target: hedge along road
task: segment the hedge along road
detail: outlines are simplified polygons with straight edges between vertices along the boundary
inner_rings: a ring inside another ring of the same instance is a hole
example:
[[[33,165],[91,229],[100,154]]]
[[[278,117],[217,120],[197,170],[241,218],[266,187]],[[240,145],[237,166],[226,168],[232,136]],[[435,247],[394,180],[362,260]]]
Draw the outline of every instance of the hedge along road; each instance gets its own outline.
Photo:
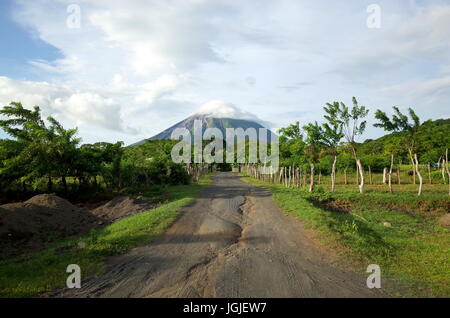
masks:
[[[305,235],[305,231],[300,223],[282,213],[276,206],[267,190],[247,184],[231,173],[221,173],[213,178],[213,185],[205,188],[194,204],[184,208],[184,213],[165,233],[150,244],[136,248],[126,254],[109,259],[104,273],[84,280],[80,289],[65,289],[55,293],[56,297],[261,297],[385,297],[379,290],[366,288],[366,277],[343,271],[327,262],[328,257]]]

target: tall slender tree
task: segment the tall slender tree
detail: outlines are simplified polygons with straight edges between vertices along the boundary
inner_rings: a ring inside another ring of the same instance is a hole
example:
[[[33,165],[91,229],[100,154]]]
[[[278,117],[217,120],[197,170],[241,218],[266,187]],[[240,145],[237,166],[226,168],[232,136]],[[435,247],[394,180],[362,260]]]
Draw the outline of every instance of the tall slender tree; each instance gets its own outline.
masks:
[[[352,100],[353,105],[351,109],[342,102],[336,102],[327,105],[329,110],[325,118],[331,123],[335,123],[342,131],[357,165],[357,173],[359,173],[360,179],[359,189],[360,193],[364,193],[364,171],[360,160],[357,155],[357,143],[356,138],[364,133],[366,126],[366,121],[364,119],[367,115],[369,111],[365,106],[359,106],[355,96]]]
[[[373,126],[382,128],[386,131],[393,132],[401,132],[403,135],[403,143],[407,146],[409,158],[413,169],[413,179],[415,184],[415,175],[417,174],[419,181],[419,186],[418,195],[421,195],[423,180],[419,170],[419,164],[415,150],[417,138],[417,133],[420,126],[420,120],[412,108],[408,108],[408,111],[411,121],[409,120],[408,116],[400,112],[399,107],[393,106],[394,112],[391,120],[386,113],[378,109],[375,114],[375,118],[379,121]]]
[[[324,133],[322,127],[316,122],[314,123],[310,123],[302,127],[305,132],[306,132],[306,136],[305,140],[307,145],[306,152],[309,158],[310,162],[310,185],[309,192],[312,192],[314,189],[314,182],[315,166],[318,161],[319,154],[320,150],[323,145],[323,139]]]
[[[328,122],[323,124],[323,140],[326,145],[330,148],[334,157],[331,174],[331,183],[332,181],[331,191],[334,192],[335,190],[336,176],[337,148],[340,141],[344,136],[343,129],[338,120],[336,120],[336,115],[339,108],[339,102],[332,103],[327,103],[324,109],[327,114],[323,116]]]
[[[61,179],[64,191],[67,192],[67,184],[66,177],[70,175],[78,155],[77,147],[81,140],[80,138],[75,137],[77,133],[77,129],[64,129],[62,125],[57,120],[52,117],[48,117],[47,119],[51,125],[48,127],[49,137],[52,142],[49,146],[50,151],[49,156],[52,160],[56,168],[56,173]]]

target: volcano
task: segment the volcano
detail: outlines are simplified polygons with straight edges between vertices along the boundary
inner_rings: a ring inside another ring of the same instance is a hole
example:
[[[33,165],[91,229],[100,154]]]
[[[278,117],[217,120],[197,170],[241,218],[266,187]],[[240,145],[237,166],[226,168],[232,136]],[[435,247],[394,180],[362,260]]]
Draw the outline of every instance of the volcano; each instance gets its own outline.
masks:
[[[224,137],[226,136],[226,129],[229,128],[235,128],[233,129],[241,128],[245,130],[249,128],[254,128],[258,134],[260,128],[265,128],[262,124],[258,122],[256,116],[252,116],[251,114],[241,111],[232,105],[223,104],[219,101],[214,101],[204,105],[198,112],[192,115],[148,139],[144,139],[130,146],[136,146],[142,144],[147,140],[163,139],[170,139],[173,131],[178,128],[184,128],[188,130],[192,133],[194,129],[194,122],[198,120],[202,122],[202,132],[209,128],[215,128],[219,129]]]

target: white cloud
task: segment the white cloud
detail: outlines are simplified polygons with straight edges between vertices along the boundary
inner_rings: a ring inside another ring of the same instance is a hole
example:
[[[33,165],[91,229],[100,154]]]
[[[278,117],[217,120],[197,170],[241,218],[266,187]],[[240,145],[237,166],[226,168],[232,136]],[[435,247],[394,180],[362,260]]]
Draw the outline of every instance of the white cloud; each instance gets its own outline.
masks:
[[[450,30],[450,6],[448,5],[440,5],[432,6],[419,10],[418,14],[407,20],[405,23],[401,24],[394,34],[393,38],[402,41],[400,49],[407,52],[409,51],[423,53],[432,53],[436,52],[437,54],[448,53],[450,49],[450,44],[448,31]]]
[[[95,126],[124,131],[123,124],[120,115],[120,105],[111,98],[102,96],[97,93],[87,92],[77,92],[67,87],[61,86],[57,86],[44,82],[17,81],[4,77],[0,77],[0,104],[6,105],[13,101],[21,101],[24,107],[29,108],[35,105],[40,106],[44,117],[53,116],[71,125],[82,126],[94,124]]]
[[[51,62],[39,59],[31,60],[29,62],[30,64],[47,72],[54,73],[64,74],[69,73],[79,72],[88,65],[78,59],[77,56],[68,56],[68,57],[61,59],[56,60]]]
[[[196,112],[196,114],[203,114],[209,117],[224,118],[242,119],[253,120],[259,120],[256,116],[248,112],[243,111],[239,109],[235,106],[231,104],[225,102],[221,100],[211,100],[200,107]]]
[[[43,117],[53,116],[62,122],[65,127],[78,127],[81,135],[86,143],[101,140],[113,142],[119,139],[131,144],[137,138],[147,138],[151,127],[161,130],[172,123],[173,118],[182,118],[175,115],[176,111],[184,105],[191,109],[195,106],[186,101],[182,102],[169,99],[170,94],[180,82],[179,77],[163,76],[151,82],[140,85],[135,85],[125,81],[120,75],[116,74],[111,83],[103,86],[84,86],[80,83],[70,83],[63,85],[58,85],[46,82],[24,81],[15,80],[0,76],[0,105],[7,105],[12,101],[22,102],[23,106],[30,109],[35,105],[40,106]],[[167,116],[168,112],[172,116]]]
[[[74,93],[68,96],[55,99],[53,104],[54,106],[54,110],[57,111],[59,116],[64,117],[70,120],[78,126],[82,126],[88,123],[96,124],[107,128],[116,129],[121,126],[120,112],[120,106],[112,99],[103,97],[96,93],[84,92],[82,93]]]
[[[12,101],[21,101],[24,105],[24,107],[31,107],[35,105],[44,105],[51,104],[55,99],[70,93],[65,87],[56,87],[46,82],[18,81],[10,79],[6,77],[0,77],[0,101],[2,105],[8,104]],[[50,107],[43,110],[47,116],[52,114]]]
[[[144,84],[139,87],[139,91],[134,99],[138,103],[147,103],[151,104],[157,99],[163,96],[172,92],[177,88],[180,83],[180,78],[174,76],[166,75],[162,75],[162,76],[151,82]]]
[[[410,2],[379,1],[382,11],[382,29],[367,29],[366,22],[368,1],[351,1],[331,3],[327,1],[287,0],[210,1],[204,0],[150,1],[128,0],[125,7],[122,0],[80,0],[81,14],[81,29],[66,28],[67,7],[72,1],[16,0],[15,19],[42,40],[60,50],[63,57],[53,61],[39,59],[28,61],[47,82],[21,81],[0,77],[0,99],[3,104],[15,99],[29,106],[40,104],[46,114],[55,114],[68,125],[79,125],[81,135],[86,134],[89,140],[102,139],[113,141],[116,137],[132,142],[155,134],[192,113],[197,105],[204,105],[201,109],[223,116],[254,118],[251,113],[274,121],[278,127],[297,120],[321,120],[323,103],[335,100],[349,101],[354,94],[363,103],[375,109],[411,102],[421,116],[442,116],[448,100],[448,75],[450,67],[450,5],[444,1]]]
[[[416,5],[412,15],[394,15],[387,8],[381,11],[392,27],[381,29],[377,34],[364,38],[354,50],[343,52],[337,55],[335,70],[338,74],[354,78],[372,78],[378,76],[388,77],[393,81],[405,80],[410,78],[411,68],[425,64],[429,67],[445,68],[450,66],[450,39],[448,33],[450,29],[450,5],[435,5],[431,4],[427,7],[420,7]],[[433,70],[416,69],[415,71],[419,76],[421,71],[425,74]]]
[[[130,61],[131,70],[139,74],[147,74],[152,72],[184,70],[195,66],[206,61],[217,62],[223,61],[212,45],[215,35],[216,26],[202,15],[203,10],[216,5],[202,1],[187,1],[179,2],[175,5],[158,1],[150,1],[144,2],[130,1],[126,6],[113,4],[107,9],[98,9],[88,16],[90,23],[104,32],[105,40],[130,52],[131,56]]]
[[[381,94],[389,96],[403,96],[401,102],[405,105],[413,105],[421,104],[426,110],[427,114],[433,113],[438,115],[439,117],[450,118],[450,109],[446,103],[441,102],[450,100],[450,76],[445,77],[430,79],[413,79],[401,84],[380,89]]]

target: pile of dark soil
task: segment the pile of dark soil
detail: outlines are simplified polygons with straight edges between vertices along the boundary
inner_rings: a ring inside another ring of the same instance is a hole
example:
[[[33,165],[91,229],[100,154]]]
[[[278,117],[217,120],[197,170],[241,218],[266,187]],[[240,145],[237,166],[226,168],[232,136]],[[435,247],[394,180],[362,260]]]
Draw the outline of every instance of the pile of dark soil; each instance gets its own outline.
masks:
[[[113,222],[124,217],[130,216],[134,214],[146,211],[154,208],[155,204],[148,201],[136,199],[126,196],[121,196],[123,197],[118,197],[90,211],[93,215],[107,223]]]
[[[321,201],[312,201],[313,205],[320,208],[331,212],[342,213],[351,213],[352,211],[352,205],[350,202],[342,201],[343,200],[327,199],[329,200]]]
[[[59,197],[53,194],[42,194],[33,197],[25,202],[5,204],[0,206],[0,258],[14,256],[31,251],[39,250],[46,244],[61,238],[77,234],[84,234],[98,223],[98,218],[84,209],[79,209],[66,200]]]
[[[68,201],[53,194],[40,194],[24,202],[0,205],[0,260],[43,249],[49,243],[70,236],[86,234],[91,229],[107,225],[122,218],[154,208],[156,203],[135,199],[126,196],[118,197],[105,203],[87,206],[75,206]]]

